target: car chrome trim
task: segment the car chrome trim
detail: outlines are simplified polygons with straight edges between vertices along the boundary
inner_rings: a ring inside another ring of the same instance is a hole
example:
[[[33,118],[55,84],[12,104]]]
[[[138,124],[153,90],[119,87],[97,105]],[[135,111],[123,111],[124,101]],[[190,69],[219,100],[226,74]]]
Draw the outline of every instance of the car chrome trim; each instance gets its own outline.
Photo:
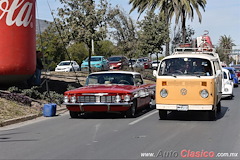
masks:
[[[129,102],[131,103],[63,103],[63,105],[72,106],[80,105],[78,106],[82,107],[80,106],[85,106],[96,105],[96,106],[100,105],[115,106],[129,106],[133,104],[133,102]]]

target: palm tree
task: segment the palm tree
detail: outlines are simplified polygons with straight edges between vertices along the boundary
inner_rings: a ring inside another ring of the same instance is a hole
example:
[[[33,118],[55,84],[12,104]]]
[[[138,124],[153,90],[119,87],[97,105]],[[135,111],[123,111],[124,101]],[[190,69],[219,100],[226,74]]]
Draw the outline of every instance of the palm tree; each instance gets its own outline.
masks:
[[[129,11],[132,12],[134,10],[138,8],[138,12],[141,14],[139,16],[147,9],[149,8],[152,13],[158,6],[161,12],[159,14],[160,16],[166,24],[166,26],[169,26],[170,22],[170,19],[168,11],[171,6],[171,0],[130,0],[129,3],[130,4],[132,4],[132,9]],[[166,56],[169,55],[169,41],[166,41]]]
[[[178,24],[180,20],[181,24],[182,32],[183,33],[182,42],[185,43],[186,41],[186,20],[188,16],[192,21],[194,17],[194,10],[197,14],[199,19],[200,24],[202,20],[202,16],[201,13],[199,9],[199,5],[205,12],[205,7],[207,2],[205,1],[207,0],[173,0],[173,7],[169,9],[175,9],[169,12],[171,19],[175,13],[176,20],[175,18],[175,23]]]
[[[128,4],[132,4],[132,8],[130,12],[132,12],[134,9],[138,8],[138,12],[141,14],[142,13],[148,8],[153,11],[157,8],[159,8],[160,12],[159,14],[163,16],[166,24],[168,25],[175,14],[175,24],[178,24],[180,20],[183,34],[182,41],[184,44],[186,41],[186,19],[187,17],[191,18],[192,21],[194,16],[194,10],[197,14],[199,19],[200,24],[202,19],[201,13],[199,9],[199,6],[205,11],[206,0],[130,0]]]
[[[219,52],[219,56],[221,60],[221,61],[226,62],[227,65],[232,62],[232,60],[229,56],[228,54],[231,52],[233,46],[235,46],[235,44],[233,42],[232,38],[229,36],[223,35],[225,36],[221,36],[219,40],[219,47],[217,49],[218,54]]]
[[[232,49],[233,45],[234,46],[236,45],[234,44],[232,39],[229,35],[228,38],[225,34],[224,36],[221,36],[219,40],[219,44],[222,49],[228,49],[228,50]]]

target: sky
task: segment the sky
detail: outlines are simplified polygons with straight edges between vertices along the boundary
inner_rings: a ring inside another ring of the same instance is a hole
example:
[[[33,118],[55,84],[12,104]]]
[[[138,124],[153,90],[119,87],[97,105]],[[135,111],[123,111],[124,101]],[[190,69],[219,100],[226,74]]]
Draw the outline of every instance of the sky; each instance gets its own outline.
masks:
[[[207,4],[205,9],[205,13],[201,8],[202,17],[202,21],[200,24],[197,17],[196,13],[193,21],[188,20],[188,24],[195,30],[195,35],[192,37],[197,37],[203,35],[205,30],[208,30],[210,36],[214,45],[218,44],[220,37],[225,35],[231,37],[237,49],[240,49],[240,0],[207,0]],[[58,7],[61,7],[61,3],[57,0],[37,0],[37,9],[36,18],[51,21],[53,20],[50,10],[51,9],[55,14]],[[118,5],[128,13],[132,6],[128,4],[129,0],[108,0],[114,6]],[[136,10],[129,15],[136,20],[139,15]],[[139,18],[142,19],[144,15]],[[174,26],[174,20],[173,23]]]

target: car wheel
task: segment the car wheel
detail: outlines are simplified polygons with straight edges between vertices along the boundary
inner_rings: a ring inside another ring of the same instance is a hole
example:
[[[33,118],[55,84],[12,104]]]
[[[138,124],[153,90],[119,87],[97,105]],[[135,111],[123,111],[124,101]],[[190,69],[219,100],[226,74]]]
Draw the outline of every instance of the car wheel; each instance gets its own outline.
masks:
[[[69,111],[70,117],[73,118],[79,118],[79,116],[80,112]]]
[[[137,104],[136,100],[134,100],[132,106],[128,109],[130,110],[126,111],[126,117],[129,118],[134,118],[136,115]]]
[[[213,121],[216,120],[217,114],[216,110],[212,110],[214,111],[208,111],[209,119],[209,120]]]
[[[167,118],[167,110],[159,110],[159,118],[162,120],[166,120]]]
[[[220,113],[221,111],[221,101],[219,101],[219,103],[217,105],[217,113]]]

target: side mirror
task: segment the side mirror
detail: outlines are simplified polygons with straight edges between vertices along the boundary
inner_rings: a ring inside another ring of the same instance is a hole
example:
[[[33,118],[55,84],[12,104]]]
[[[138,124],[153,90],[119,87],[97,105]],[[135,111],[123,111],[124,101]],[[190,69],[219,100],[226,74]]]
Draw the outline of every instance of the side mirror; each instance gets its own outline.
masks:
[[[157,70],[153,70],[153,76],[156,77],[157,75]]]

